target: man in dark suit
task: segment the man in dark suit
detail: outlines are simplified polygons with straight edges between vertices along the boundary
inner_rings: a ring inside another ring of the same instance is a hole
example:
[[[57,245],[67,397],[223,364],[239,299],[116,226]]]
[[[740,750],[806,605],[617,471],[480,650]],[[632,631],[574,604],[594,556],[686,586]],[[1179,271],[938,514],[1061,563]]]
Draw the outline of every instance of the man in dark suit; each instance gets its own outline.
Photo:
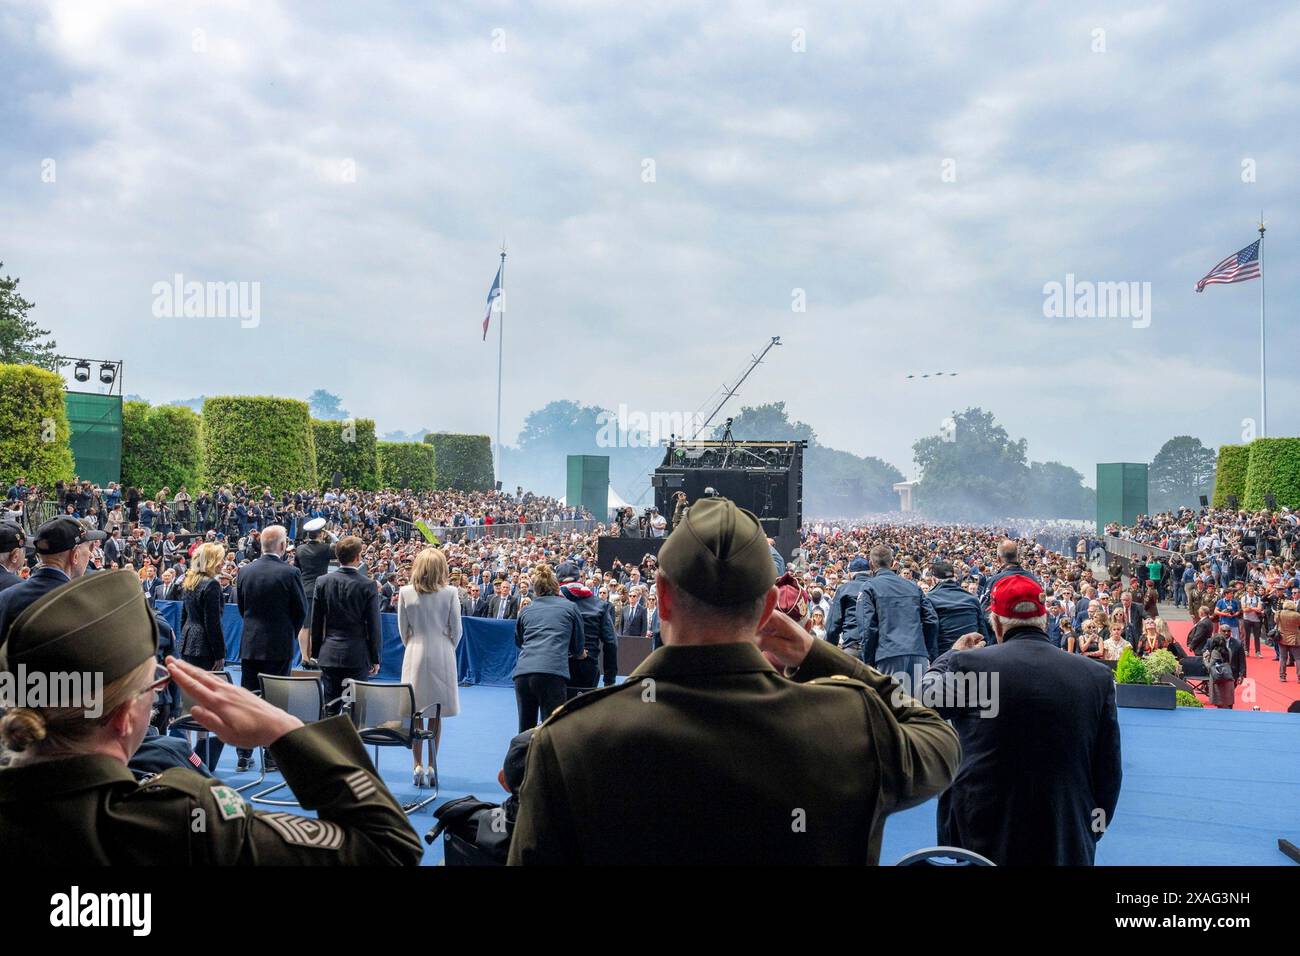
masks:
[[[1133,601],[1132,592],[1126,589],[1121,594],[1120,604],[1118,610],[1122,611],[1125,626],[1124,633],[1125,638],[1135,650],[1142,635],[1142,623],[1145,617],[1142,607]]]
[[[0,523],[0,593],[23,582],[18,573],[26,562],[26,534],[20,526],[15,524]]]
[[[336,551],[340,568],[317,580],[313,602],[313,615],[311,625],[311,653],[321,666],[324,698],[333,702],[342,695],[344,680],[364,680],[379,673],[382,643],[378,592],[374,581],[358,569],[364,545],[360,538],[350,535],[338,541]],[[340,705],[335,703],[329,710],[337,714]]]
[[[125,561],[126,544],[122,539],[120,527],[115,527],[103,546],[104,555],[108,566],[114,568],[124,567]]]
[[[34,549],[39,561],[27,579],[0,592],[0,645],[4,644],[9,626],[29,606],[45,594],[70,581],[81,577],[87,570],[96,542],[106,538],[104,532],[93,530],[84,522],[69,516],[59,516],[44,523],[38,528],[34,540]]]
[[[283,526],[271,525],[263,533],[263,556],[239,569],[236,585],[237,604],[244,622],[240,648],[241,668],[241,686],[251,691],[260,690],[259,674],[287,676],[291,670],[297,633],[305,617],[306,600],[299,570],[286,562],[287,534]],[[251,759],[251,750],[240,748],[238,752],[237,771],[248,770]]]
[[[508,620],[518,618],[518,598],[509,593],[509,584],[504,580],[497,580],[495,587],[496,592],[489,600],[486,616],[497,620]]]
[[[1112,821],[1121,786],[1120,736],[1112,671],[1100,663],[1078,655],[1061,653],[1045,634],[1047,613],[1040,584],[1019,574],[999,581],[990,595],[990,623],[998,643],[987,647],[977,634],[966,635],[931,665],[923,685],[922,700],[952,720],[961,740],[962,762],[952,786],[939,798],[938,843],[978,852],[1000,866],[1093,865],[1096,844]]]
[[[629,593],[629,603],[623,608],[622,629],[623,636],[629,636],[644,637],[647,632],[647,616],[645,607],[641,600],[642,596],[642,586],[638,585],[632,588]]]
[[[487,617],[490,604],[493,594],[489,586],[480,587],[476,585],[471,590],[471,599],[473,602],[473,608],[470,616],[479,617]]]

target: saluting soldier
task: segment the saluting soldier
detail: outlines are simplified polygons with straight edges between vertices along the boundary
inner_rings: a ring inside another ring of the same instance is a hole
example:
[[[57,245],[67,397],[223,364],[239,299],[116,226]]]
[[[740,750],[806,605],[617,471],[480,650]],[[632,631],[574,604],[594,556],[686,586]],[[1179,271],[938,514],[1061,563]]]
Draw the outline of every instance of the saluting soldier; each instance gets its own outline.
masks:
[[[674,530],[682,524],[688,511],[688,503],[686,493],[680,490],[675,493],[675,503],[672,521],[672,526]]]
[[[39,599],[14,621],[0,659],[0,670],[53,675],[60,673],[102,674],[102,690],[92,699],[44,701],[10,709],[0,720],[0,738],[15,757],[0,774],[0,855],[5,859],[49,859],[72,865],[281,864],[417,864],[423,847],[403,812],[375,772],[348,717],[341,716],[309,725],[211,674],[170,658],[163,669],[155,664],[157,631],[135,575],[122,569],[85,576]],[[127,767],[146,733],[156,690],[173,679],[196,701],[193,716],[224,740],[242,747],[268,747],[303,808],[315,810],[318,818],[254,811],[233,789],[186,768],[172,768],[140,783]]]
[[[956,732],[937,714],[901,693],[897,682],[817,639],[784,614],[774,613],[778,595],[765,533],[756,517],[723,497],[698,501],[661,548],[656,584],[663,642],[623,684],[582,694],[554,711],[532,739],[509,860],[513,864],[875,864],[879,858],[885,816],[922,802],[947,788],[958,768],[960,749]]]

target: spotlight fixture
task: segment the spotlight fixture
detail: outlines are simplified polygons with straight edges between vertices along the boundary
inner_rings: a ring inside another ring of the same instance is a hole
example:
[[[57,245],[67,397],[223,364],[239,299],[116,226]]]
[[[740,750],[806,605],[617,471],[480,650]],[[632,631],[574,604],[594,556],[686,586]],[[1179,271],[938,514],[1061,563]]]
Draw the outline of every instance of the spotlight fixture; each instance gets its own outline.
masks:
[[[90,363],[83,360],[76,363],[74,369],[74,377],[76,381],[81,382],[88,381],[90,376]]]
[[[108,363],[101,363],[99,371],[99,379],[102,384],[111,386],[115,380],[116,376],[116,367]]]

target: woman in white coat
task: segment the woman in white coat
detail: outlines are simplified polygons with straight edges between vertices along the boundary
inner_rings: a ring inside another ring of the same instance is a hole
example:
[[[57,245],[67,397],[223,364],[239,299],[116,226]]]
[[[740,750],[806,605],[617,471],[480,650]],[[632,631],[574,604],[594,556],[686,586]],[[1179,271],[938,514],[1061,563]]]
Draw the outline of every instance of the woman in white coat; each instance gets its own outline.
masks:
[[[413,562],[411,583],[400,588],[397,610],[399,635],[405,647],[401,681],[413,685],[416,711],[422,710],[434,704],[441,704],[441,717],[456,716],[459,709],[457,672],[455,651],[462,635],[461,608],[457,589],[449,586],[448,564],[440,549],[429,547],[420,552]],[[422,740],[413,741],[414,782],[417,787],[434,784],[433,769],[441,735],[441,719],[424,717],[425,725],[431,718],[433,735],[429,743],[428,771],[422,763]]]

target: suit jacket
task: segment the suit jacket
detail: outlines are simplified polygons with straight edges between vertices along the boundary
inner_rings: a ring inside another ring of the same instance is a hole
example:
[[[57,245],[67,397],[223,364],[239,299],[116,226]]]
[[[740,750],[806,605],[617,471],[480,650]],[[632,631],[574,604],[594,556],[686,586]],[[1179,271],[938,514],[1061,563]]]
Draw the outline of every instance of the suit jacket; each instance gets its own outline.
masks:
[[[23,579],[18,575],[11,572],[4,568],[0,568],[0,593],[16,585],[21,583]]]
[[[628,604],[624,609],[622,625],[623,629],[622,633],[626,636],[646,636],[647,620],[646,610],[644,602],[638,602],[635,606]]]
[[[355,568],[345,567],[316,580],[311,629],[311,653],[321,666],[360,669],[379,664],[382,647],[379,600],[374,581]]]
[[[1113,674],[1106,666],[1082,656],[1062,653],[1040,630],[1022,627],[1009,631],[1001,644],[965,651],[951,651],[934,661],[924,681],[923,700],[935,700],[936,686],[965,690],[965,707],[947,706],[962,695],[946,694],[938,712],[953,720],[962,744],[962,764],[951,787],[939,799],[938,842],[979,852],[998,865],[1093,865],[1096,843],[1112,820],[1121,787],[1120,737]],[[981,716],[972,688],[991,697],[990,716]]]
[[[506,608],[504,619],[515,619],[518,615],[518,598],[512,595],[502,598],[495,594],[489,599],[486,617],[498,618],[501,603],[504,601]]]
[[[182,590],[181,596],[182,604],[180,623],[180,654],[190,657],[225,659],[226,649],[222,622],[223,614],[222,588],[214,577],[190,590]]]
[[[474,603],[469,616],[480,617],[486,617],[489,608],[492,595],[480,595],[479,599]]]
[[[860,864],[877,862],[886,815],[920,803],[946,788],[961,756],[955,733],[937,714],[895,690],[898,683],[819,640],[792,679],[777,672],[752,643],[663,647],[651,654],[623,684],[584,693],[566,703],[537,729],[530,747],[509,859],[510,864],[722,865]],[[674,839],[662,839],[663,808],[672,807]],[[655,686],[655,705],[645,704],[646,679]],[[807,827],[791,826],[801,816]]]
[[[240,569],[236,581],[236,599],[243,621],[240,655],[241,659],[278,661],[293,659],[298,631],[303,627],[306,611],[306,599],[299,570],[273,554],[264,556]]]

